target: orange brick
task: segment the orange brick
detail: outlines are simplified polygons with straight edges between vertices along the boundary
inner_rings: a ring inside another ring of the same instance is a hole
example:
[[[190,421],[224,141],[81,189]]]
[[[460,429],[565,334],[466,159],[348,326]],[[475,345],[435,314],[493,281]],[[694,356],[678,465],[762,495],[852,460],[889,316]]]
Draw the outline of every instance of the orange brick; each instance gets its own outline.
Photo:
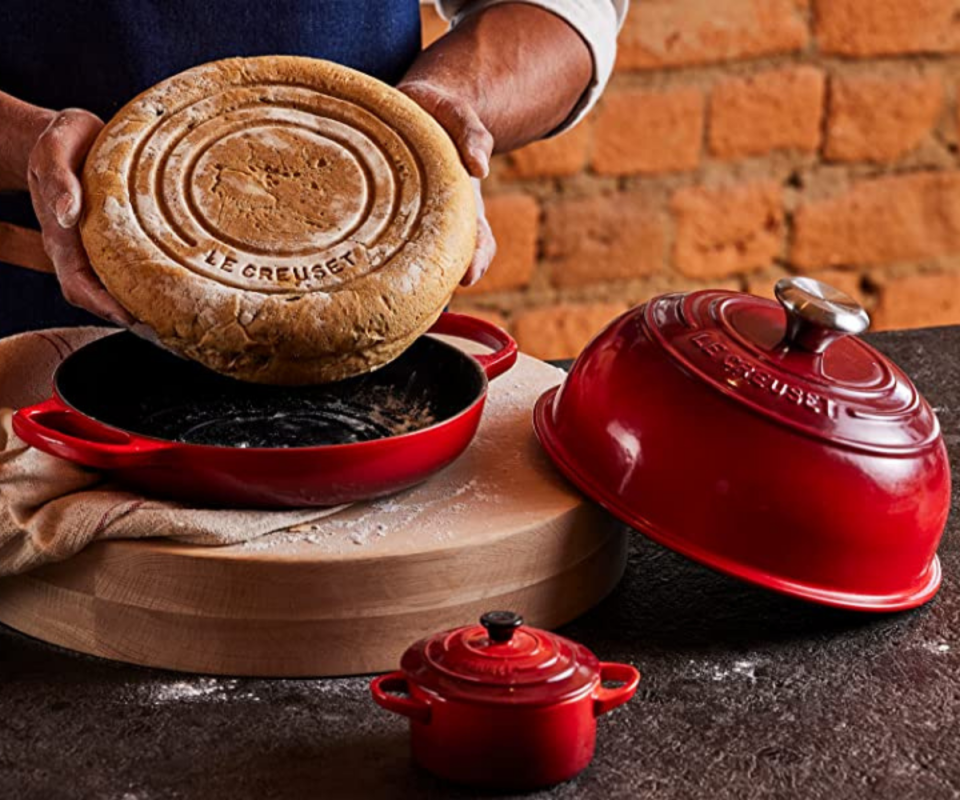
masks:
[[[780,254],[784,237],[784,221],[780,186],[765,182],[720,188],[693,187],[676,191],[670,205],[676,219],[676,233],[674,251],[674,264],[677,270],[689,277],[701,279],[720,278],[767,267]]]
[[[960,272],[914,275],[891,280],[882,285],[880,302],[874,313],[874,329],[893,329],[956,324],[960,323]]]
[[[861,284],[862,277],[858,272],[842,270],[827,270],[816,273],[813,277],[849,295],[860,302],[864,300]],[[774,287],[778,280],[786,276],[783,272],[776,274],[751,275],[748,281],[748,291],[752,294],[768,298],[774,298]]]
[[[931,53],[954,52],[960,50],[960,26],[956,23],[960,10],[960,0],[829,0],[814,0],[815,31],[821,52],[857,56],[911,53]]]
[[[809,35],[803,11],[793,0],[671,0],[644,0],[632,4],[619,40],[617,65],[619,69],[650,69],[701,64],[798,51],[808,43]]]
[[[582,123],[574,128],[554,137],[536,142],[503,157],[506,166],[502,175],[507,178],[564,177],[574,175],[582,171],[586,164],[588,147],[590,140],[590,124]]]
[[[723,159],[762,154],[777,150],[815,151],[819,147],[824,89],[824,77],[821,70],[809,66],[760,73],[744,78],[733,78],[720,82],[713,90],[710,102],[709,142],[712,153]]]
[[[670,172],[695,168],[699,164],[704,116],[704,97],[697,88],[683,88],[663,92],[635,90],[609,92],[597,114],[592,166],[599,174],[612,175]]]
[[[459,289],[461,294],[476,294],[520,288],[528,285],[534,272],[537,258],[537,242],[540,210],[537,200],[528,194],[514,193],[485,198],[486,216],[497,242],[497,253],[488,271],[481,281],[472,287]]]
[[[941,77],[937,74],[917,75],[901,75],[897,77],[861,76],[843,76],[834,78],[831,83],[825,156],[832,161],[859,161],[892,162],[917,147],[931,131],[938,120],[943,105],[944,89]]]
[[[840,265],[865,266],[927,259],[960,252],[960,171],[887,177],[860,182],[844,193],[826,199],[801,203],[794,216],[794,243],[790,259],[796,266],[808,270]]]
[[[627,303],[596,303],[592,304],[562,304],[545,308],[532,309],[521,313],[516,319],[513,330],[521,350],[542,359],[574,358],[598,332],[610,321],[628,309]]]
[[[448,24],[438,13],[434,4],[431,3],[427,4],[421,4],[420,10],[421,14],[422,34],[423,48],[427,47],[447,32],[449,28]]]
[[[655,273],[663,267],[666,236],[662,216],[638,195],[612,194],[581,199],[561,200],[547,209],[544,226],[544,254],[550,261],[550,276],[555,286],[565,287],[584,285],[606,281],[625,280]]]

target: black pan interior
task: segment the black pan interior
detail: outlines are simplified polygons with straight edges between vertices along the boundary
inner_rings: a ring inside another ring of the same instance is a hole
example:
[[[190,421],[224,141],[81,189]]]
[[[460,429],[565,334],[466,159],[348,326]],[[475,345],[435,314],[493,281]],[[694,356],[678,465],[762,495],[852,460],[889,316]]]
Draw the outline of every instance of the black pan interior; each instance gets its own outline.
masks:
[[[429,337],[422,337],[398,359],[373,373],[331,384],[306,387],[275,387],[245,383],[218,375],[196,363],[178,358],[126,331],[93,342],[69,356],[55,375],[58,394],[70,405],[87,416],[111,426],[154,438],[193,444],[258,448],[288,448],[350,443],[380,439],[421,429],[455,416],[479,398],[485,379],[478,363],[455,348]]]

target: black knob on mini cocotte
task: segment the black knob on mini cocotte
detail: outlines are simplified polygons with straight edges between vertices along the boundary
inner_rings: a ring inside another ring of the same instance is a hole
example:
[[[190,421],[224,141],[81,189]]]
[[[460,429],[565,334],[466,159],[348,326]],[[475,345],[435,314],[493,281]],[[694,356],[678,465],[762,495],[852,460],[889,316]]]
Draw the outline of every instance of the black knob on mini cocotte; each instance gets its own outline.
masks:
[[[482,615],[480,622],[486,629],[492,642],[501,643],[509,641],[517,628],[523,624],[523,618],[518,614],[511,611],[491,611]]]

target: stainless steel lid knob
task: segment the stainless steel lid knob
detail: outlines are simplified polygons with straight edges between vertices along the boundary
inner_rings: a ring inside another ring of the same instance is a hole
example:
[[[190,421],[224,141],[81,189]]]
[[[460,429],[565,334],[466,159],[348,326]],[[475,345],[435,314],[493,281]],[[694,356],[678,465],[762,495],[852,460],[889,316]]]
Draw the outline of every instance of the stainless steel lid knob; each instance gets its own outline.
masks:
[[[798,347],[813,353],[823,353],[834,341],[847,335],[856,335],[864,332],[870,325],[869,315],[852,297],[826,284],[808,277],[783,278],[775,285],[775,296],[787,311],[787,327],[784,343],[790,347]]]

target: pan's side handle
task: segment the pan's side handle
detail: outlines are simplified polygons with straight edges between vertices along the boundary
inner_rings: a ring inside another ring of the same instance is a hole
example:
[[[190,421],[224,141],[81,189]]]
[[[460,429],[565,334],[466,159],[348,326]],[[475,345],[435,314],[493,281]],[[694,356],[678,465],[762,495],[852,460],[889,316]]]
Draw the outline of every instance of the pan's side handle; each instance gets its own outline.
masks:
[[[172,449],[175,445],[139,437],[101,424],[79,413],[55,396],[39,404],[18,410],[13,417],[13,431],[26,443],[46,453],[97,469],[113,470],[153,463],[160,453]]]
[[[493,379],[510,369],[517,360],[518,347],[516,341],[503,329],[489,322],[467,315],[444,312],[428,332],[458,337],[494,348],[493,353],[471,356],[478,361],[489,379]]]

